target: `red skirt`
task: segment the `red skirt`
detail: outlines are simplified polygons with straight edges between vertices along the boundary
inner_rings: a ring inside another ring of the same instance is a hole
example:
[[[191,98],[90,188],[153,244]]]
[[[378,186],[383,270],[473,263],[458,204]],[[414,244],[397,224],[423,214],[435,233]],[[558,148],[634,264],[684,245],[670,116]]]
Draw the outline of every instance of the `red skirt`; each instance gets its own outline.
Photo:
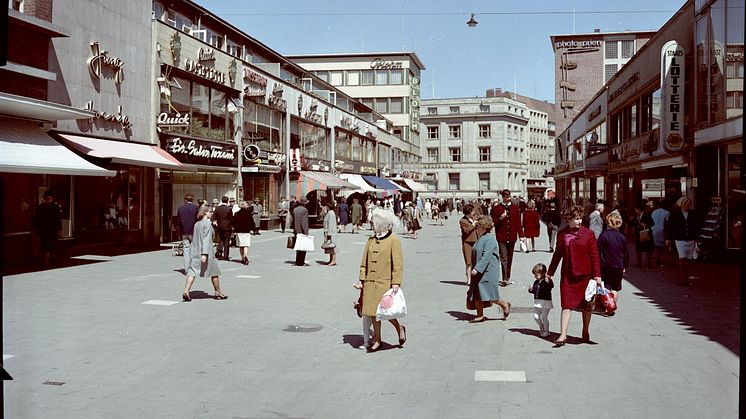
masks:
[[[581,310],[585,309],[585,291],[591,277],[590,275],[582,276],[571,276],[567,275],[562,277],[560,283],[561,305],[562,309]]]

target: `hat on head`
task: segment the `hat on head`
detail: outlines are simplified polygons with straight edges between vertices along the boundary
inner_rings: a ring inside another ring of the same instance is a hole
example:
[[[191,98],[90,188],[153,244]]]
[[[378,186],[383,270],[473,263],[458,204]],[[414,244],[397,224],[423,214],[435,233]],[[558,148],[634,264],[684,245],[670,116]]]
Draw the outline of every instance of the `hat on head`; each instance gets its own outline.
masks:
[[[236,200],[236,199],[232,197],[230,198],[229,199],[230,202],[235,202]]]

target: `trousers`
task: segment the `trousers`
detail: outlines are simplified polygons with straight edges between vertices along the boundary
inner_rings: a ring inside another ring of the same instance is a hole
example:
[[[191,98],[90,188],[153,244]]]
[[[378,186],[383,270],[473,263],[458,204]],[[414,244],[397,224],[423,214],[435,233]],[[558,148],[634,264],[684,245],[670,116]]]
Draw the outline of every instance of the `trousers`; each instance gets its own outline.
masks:
[[[183,253],[185,273],[187,273],[191,264],[191,251],[192,235],[182,235]]]
[[[516,242],[498,242],[499,255],[502,269],[502,281],[509,281],[511,276],[511,270],[512,264],[515,245]]]

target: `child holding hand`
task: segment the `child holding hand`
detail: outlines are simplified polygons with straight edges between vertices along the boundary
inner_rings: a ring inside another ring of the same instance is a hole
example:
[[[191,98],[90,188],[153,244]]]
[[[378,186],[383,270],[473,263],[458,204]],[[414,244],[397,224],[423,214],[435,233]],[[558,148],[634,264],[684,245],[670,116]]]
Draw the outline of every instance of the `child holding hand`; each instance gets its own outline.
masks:
[[[554,285],[552,280],[546,276],[547,269],[546,265],[539,263],[534,266],[532,270],[535,280],[532,286],[528,287],[528,292],[534,294],[534,318],[539,327],[541,337],[546,337],[550,335],[548,318],[549,312],[553,307],[551,292]]]

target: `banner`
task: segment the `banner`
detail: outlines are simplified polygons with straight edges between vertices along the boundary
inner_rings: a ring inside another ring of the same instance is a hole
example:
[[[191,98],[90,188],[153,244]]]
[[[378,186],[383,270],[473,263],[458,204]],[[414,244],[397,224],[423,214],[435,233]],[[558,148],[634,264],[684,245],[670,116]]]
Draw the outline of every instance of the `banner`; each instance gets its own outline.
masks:
[[[681,152],[684,147],[684,120],[685,94],[684,90],[685,72],[685,48],[673,40],[666,43],[661,49],[661,125],[660,132],[666,152],[671,153]]]

